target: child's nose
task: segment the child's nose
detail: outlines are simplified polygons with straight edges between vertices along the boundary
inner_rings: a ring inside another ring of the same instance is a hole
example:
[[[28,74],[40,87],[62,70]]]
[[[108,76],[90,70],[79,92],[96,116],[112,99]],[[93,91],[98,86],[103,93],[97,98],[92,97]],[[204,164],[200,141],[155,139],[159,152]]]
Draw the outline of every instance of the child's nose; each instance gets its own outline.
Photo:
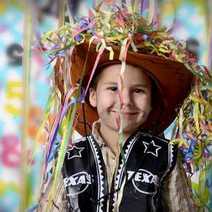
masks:
[[[127,105],[131,104],[131,100],[130,91],[126,89],[124,89],[121,93],[121,101],[123,105]]]

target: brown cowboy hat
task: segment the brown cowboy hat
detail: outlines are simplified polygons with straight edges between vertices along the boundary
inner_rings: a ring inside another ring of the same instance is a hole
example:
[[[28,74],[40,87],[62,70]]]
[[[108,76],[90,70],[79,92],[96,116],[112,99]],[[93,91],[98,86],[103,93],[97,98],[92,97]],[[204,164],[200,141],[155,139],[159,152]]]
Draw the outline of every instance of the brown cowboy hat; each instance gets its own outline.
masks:
[[[193,80],[193,74],[186,68],[184,64],[162,57],[154,55],[135,52],[128,50],[126,59],[126,63],[139,67],[146,72],[146,73],[153,81],[157,89],[153,89],[153,109],[147,120],[142,127],[150,131],[155,134],[160,134],[172,123],[176,116],[181,105],[190,92],[191,84]],[[70,71],[71,75],[72,83],[78,83],[82,76],[82,70],[85,69],[85,75],[83,81],[83,85],[87,84],[92,70],[97,57],[96,46],[94,43],[89,48],[86,42],[75,47],[71,56],[72,66]],[[76,125],[76,130],[83,134],[88,133],[91,128],[93,122],[98,119],[97,111],[86,101],[82,108],[81,106],[78,111],[78,119]],[[101,67],[116,63],[119,61],[120,47],[117,46],[113,46],[114,56],[113,61],[109,60],[109,51],[105,49],[100,59],[95,73],[99,72],[100,68]],[[86,122],[86,129],[85,126],[85,120]]]

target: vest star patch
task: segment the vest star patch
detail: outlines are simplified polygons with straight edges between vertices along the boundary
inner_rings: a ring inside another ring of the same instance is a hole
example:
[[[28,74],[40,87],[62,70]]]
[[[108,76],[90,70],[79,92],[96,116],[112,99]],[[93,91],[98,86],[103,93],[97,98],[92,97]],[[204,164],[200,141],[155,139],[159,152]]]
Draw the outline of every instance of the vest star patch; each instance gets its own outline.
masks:
[[[158,157],[158,152],[161,148],[161,146],[155,144],[154,140],[153,140],[149,143],[143,141],[144,146],[144,148],[145,146],[144,153],[148,153],[154,155],[156,157]]]
[[[74,158],[81,158],[82,157],[81,153],[84,149],[84,147],[79,148],[81,147],[72,146],[68,151],[66,154],[67,154],[67,159],[70,160]]]

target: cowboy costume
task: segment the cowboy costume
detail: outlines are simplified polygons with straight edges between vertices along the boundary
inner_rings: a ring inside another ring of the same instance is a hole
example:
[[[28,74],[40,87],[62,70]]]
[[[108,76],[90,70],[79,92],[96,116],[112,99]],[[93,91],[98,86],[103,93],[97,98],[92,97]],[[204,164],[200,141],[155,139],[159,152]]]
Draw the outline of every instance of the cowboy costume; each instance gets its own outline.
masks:
[[[72,28],[68,26],[58,30],[56,37],[54,32],[47,35],[57,44],[56,52],[55,77],[56,92],[60,93],[60,104],[65,105],[76,104],[76,118],[72,122],[74,127],[83,137],[71,141],[67,146],[62,167],[62,176],[58,175],[54,190],[58,192],[52,198],[48,199],[51,183],[43,190],[38,211],[109,211],[196,211],[196,207],[193,201],[190,186],[180,160],[180,156],[177,156],[177,146],[161,136],[163,132],[174,120],[183,101],[189,94],[194,77],[192,73],[196,71],[192,64],[193,60],[182,44],[174,40],[165,29],[158,29],[152,24],[148,24],[144,18],[126,8],[115,7],[110,11],[104,11],[98,8],[88,17],[84,17]],[[125,64],[129,64],[142,68],[155,85],[154,106],[146,122],[123,143],[119,157],[115,157],[112,151],[105,144],[99,132],[99,123],[96,110],[89,105],[86,96],[93,77],[104,67],[113,64],[121,64],[124,71]],[[67,95],[69,88],[64,82],[68,79],[73,89],[72,95]],[[68,56],[60,55],[60,52],[65,49]],[[68,74],[60,73],[65,68]],[[61,157],[57,154],[57,158]]]

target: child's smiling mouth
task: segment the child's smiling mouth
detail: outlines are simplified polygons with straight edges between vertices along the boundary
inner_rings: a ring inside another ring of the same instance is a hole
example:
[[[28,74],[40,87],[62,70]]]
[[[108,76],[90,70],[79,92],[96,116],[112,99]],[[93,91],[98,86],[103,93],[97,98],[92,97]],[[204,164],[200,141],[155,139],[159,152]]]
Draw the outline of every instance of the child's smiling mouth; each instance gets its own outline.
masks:
[[[137,111],[116,111],[112,110],[111,112],[115,113],[119,115],[127,116],[131,116],[138,115],[139,112]]]

